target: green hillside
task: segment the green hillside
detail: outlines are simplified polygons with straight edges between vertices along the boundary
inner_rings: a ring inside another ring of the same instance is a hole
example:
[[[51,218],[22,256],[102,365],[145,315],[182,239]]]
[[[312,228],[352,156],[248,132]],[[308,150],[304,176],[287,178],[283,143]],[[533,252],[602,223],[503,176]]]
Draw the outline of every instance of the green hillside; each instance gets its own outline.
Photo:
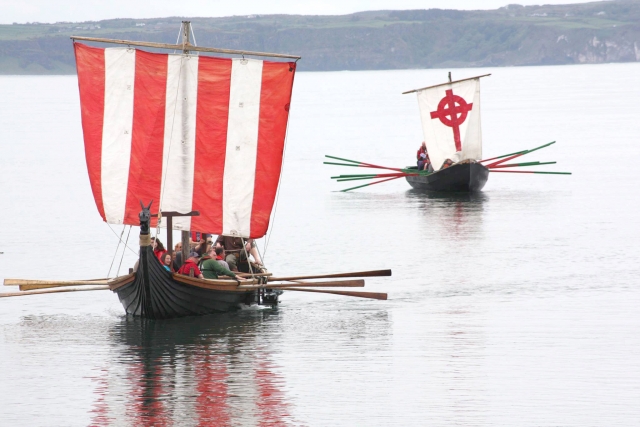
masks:
[[[74,59],[70,35],[77,35],[175,43],[182,20],[191,20],[198,45],[224,48],[275,52],[302,55],[299,70],[345,70],[538,65],[640,61],[640,1],[621,0],[557,6],[526,6],[512,5],[489,11],[426,10],[365,12],[340,16],[258,15],[217,18],[200,18],[178,17],[136,20],[123,19],[92,22],[43,24],[39,23],[0,25],[0,74],[66,74],[74,72]]]

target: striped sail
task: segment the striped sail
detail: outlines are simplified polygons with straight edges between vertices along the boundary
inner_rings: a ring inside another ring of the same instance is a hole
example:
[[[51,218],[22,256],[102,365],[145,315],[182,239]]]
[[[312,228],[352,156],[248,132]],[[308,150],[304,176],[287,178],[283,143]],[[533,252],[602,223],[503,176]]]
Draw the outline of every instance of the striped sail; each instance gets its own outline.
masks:
[[[290,100],[296,63],[151,53],[129,48],[97,48],[75,43],[75,47],[86,158],[90,182],[99,213],[107,223],[139,225],[140,200],[147,205],[153,199],[152,213],[160,211],[201,212],[199,217],[175,217],[172,224],[176,229],[201,231],[209,233],[258,238],[266,233],[280,175]]]

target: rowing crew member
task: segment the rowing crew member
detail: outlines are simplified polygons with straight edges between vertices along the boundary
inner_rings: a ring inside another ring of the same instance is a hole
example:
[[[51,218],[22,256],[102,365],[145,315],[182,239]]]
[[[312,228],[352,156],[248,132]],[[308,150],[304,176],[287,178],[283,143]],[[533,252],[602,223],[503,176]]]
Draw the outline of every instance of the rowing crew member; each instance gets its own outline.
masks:
[[[209,250],[209,257],[203,261],[201,265],[201,269],[205,279],[218,279],[219,276],[228,276],[236,279],[237,280],[244,280],[240,276],[236,276],[236,274],[223,266],[216,258],[216,248],[214,247]]]

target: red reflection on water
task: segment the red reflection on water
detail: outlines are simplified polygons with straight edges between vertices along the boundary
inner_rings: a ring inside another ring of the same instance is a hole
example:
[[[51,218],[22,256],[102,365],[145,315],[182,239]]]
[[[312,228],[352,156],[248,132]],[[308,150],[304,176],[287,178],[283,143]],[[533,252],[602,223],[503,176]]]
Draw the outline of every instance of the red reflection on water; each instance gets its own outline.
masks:
[[[108,390],[108,371],[102,369],[102,374],[98,379],[94,379],[98,384],[96,388],[97,400],[91,412],[94,414],[90,426],[94,427],[109,426],[114,420],[108,416],[109,410],[109,406],[106,397]]]
[[[257,362],[257,367],[255,374],[259,397],[257,405],[259,416],[259,426],[268,427],[284,426],[287,425],[286,420],[290,420],[290,415],[288,411],[283,391],[277,387],[283,383],[281,377],[272,371],[272,366],[271,362],[260,358]]]
[[[160,358],[153,361],[152,366],[146,366],[142,363],[136,363],[131,366],[130,376],[133,380],[133,385],[129,394],[130,399],[126,411],[126,418],[132,420],[134,426],[147,426],[164,427],[174,425],[167,412],[165,406],[161,397],[164,393],[162,380],[163,376],[162,368],[163,364]]]
[[[230,425],[230,417],[227,400],[229,398],[227,381],[229,376],[227,370],[225,361],[223,357],[218,355],[206,354],[206,349],[195,356],[194,369],[197,380],[197,387],[198,395],[196,401],[196,412],[198,415],[198,426],[226,426]]]
[[[128,362],[125,376],[111,375],[108,370],[102,371],[99,377],[94,379],[97,383],[95,394],[97,398],[92,411],[91,425],[96,427],[125,425],[136,426],[157,426],[162,427],[194,423],[199,426],[222,426],[241,425],[253,417],[251,424],[263,427],[278,427],[288,425],[303,425],[292,420],[284,392],[281,388],[285,380],[275,372],[275,366],[266,354],[256,353],[240,362],[237,358],[231,360],[226,353],[216,355],[208,346],[201,346],[185,358],[178,369],[175,358],[144,357]],[[240,384],[241,394],[231,394],[233,383]]]

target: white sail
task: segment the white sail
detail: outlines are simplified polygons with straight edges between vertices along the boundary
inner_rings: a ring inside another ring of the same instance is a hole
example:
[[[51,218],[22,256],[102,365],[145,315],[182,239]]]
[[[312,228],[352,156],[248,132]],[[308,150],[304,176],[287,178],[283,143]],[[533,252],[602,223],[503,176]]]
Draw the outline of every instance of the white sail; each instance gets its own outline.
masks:
[[[480,160],[482,155],[482,138],[480,118],[480,84],[479,77],[467,80],[445,84],[417,91],[418,100],[424,136],[429,156],[435,171],[439,170],[448,158],[455,163],[467,159]]]

